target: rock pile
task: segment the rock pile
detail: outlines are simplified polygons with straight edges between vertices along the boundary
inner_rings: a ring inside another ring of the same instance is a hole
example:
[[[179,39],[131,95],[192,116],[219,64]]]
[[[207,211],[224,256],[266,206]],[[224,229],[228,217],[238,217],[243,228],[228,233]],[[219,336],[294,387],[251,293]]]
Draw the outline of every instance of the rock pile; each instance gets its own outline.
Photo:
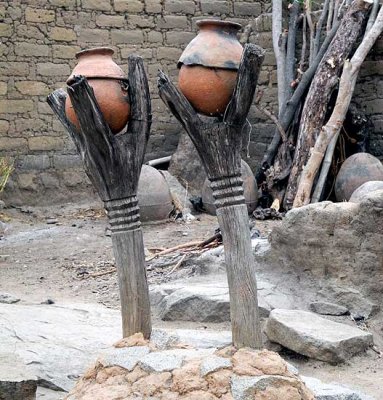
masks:
[[[228,400],[243,400],[247,399],[262,400],[284,399],[289,400],[314,400],[314,396],[299,377],[289,367],[287,363],[277,354],[267,350],[237,349],[231,346],[218,350],[213,348],[200,350],[192,348],[177,348],[158,350],[154,343],[145,341],[139,333],[116,344],[114,348],[102,355],[93,367],[88,370],[68,396],[66,400],[84,400],[151,399],[213,400],[217,399]]]

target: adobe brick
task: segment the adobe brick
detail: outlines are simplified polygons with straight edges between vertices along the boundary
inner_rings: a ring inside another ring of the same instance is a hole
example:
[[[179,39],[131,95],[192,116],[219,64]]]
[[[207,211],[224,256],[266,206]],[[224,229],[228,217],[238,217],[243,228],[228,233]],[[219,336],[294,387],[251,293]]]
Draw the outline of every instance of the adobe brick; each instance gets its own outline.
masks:
[[[94,10],[106,11],[110,11],[112,9],[111,7],[110,0],[82,0],[82,8]]]
[[[17,43],[15,46],[15,53],[17,56],[30,57],[47,57],[49,56],[51,51],[50,46],[24,42],[25,43],[21,42],[22,43]]]
[[[96,17],[96,25],[102,27],[123,27],[125,22],[125,20],[124,16],[114,15],[106,15],[102,14]]]
[[[201,0],[201,9],[202,13],[217,14],[229,14],[233,11],[232,10],[231,4],[227,1],[209,0]]]
[[[36,137],[32,137],[28,138],[28,145],[30,150],[33,151],[41,151],[58,150],[62,148],[64,144],[63,138],[48,136],[34,136]]]
[[[57,41],[66,41],[68,42],[76,40],[77,37],[75,32],[73,29],[57,27],[54,27],[50,32],[49,37],[50,35],[50,39]]]
[[[32,100],[11,100],[8,99],[4,100],[0,100],[0,114],[10,114],[25,113],[33,110],[34,108],[34,104]]]
[[[128,0],[130,1],[124,0],[115,0],[114,3],[114,8],[116,12],[141,13],[144,9],[144,3],[138,0]]]
[[[157,27],[160,29],[184,29],[188,28],[188,21],[186,16],[172,16],[168,15],[161,18],[160,17],[157,21]]]
[[[43,63],[38,63],[37,66],[37,73],[42,76],[62,76],[66,77],[69,76],[70,72],[70,68],[68,64]]]
[[[196,10],[196,7],[194,1],[167,0],[165,3],[165,11],[171,13],[178,13],[194,15]]]
[[[49,10],[38,8],[27,7],[25,11],[25,18],[27,22],[41,23],[45,23],[52,22],[55,20],[55,11],[53,10]]]
[[[260,3],[246,2],[234,2],[234,14],[237,16],[251,16],[255,17],[260,15],[262,11],[262,7]]]
[[[122,43],[131,44],[139,44],[143,43],[144,39],[143,32],[140,30],[132,30],[128,31],[124,30],[111,30],[111,40],[113,44],[124,44]]]

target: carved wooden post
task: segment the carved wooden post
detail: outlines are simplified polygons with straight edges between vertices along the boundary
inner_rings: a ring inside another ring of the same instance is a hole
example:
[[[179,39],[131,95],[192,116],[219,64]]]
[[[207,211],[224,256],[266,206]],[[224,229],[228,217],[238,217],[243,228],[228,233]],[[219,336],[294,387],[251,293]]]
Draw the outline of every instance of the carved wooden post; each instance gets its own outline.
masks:
[[[244,199],[241,172],[240,157],[242,130],[246,123],[246,118],[253,99],[259,72],[263,59],[263,51],[260,47],[248,44],[245,48],[238,73],[236,88],[223,118],[211,118],[198,115],[183,94],[179,92],[163,72],[159,73],[158,85],[160,96],[183,126],[193,141],[201,158],[210,180],[216,207],[218,220],[222,231],[230,295],[230,308],[233,339],[234,345],[238,347],[247,347],[260,348],[262,343],[258,309],[256,277],[252,252],[247,210]]]
[[[151,111],[149,89],[142,59],[136,56],[130,56],[128,61],[129,67],[128,79],[131,108],[130,118],[125,132],[115,135],[111,132],[100,111],[92,89],[84,77],[77,77],[72,85],[68,86],[68,92],[82,130],[77,130],[67,119],[65,113],[65,101],[67,94],[61,88],[47,97],[49,104],[71,136],[83,160],[86,172],[104,203],[108,216],[112,233],[112,239],[118,274],[120,293],[123,333],[125,337],[141,331],[148,339],[151,333],[150,307],[146,271],[143,240],[136,194],[140,173],[151,125]]]

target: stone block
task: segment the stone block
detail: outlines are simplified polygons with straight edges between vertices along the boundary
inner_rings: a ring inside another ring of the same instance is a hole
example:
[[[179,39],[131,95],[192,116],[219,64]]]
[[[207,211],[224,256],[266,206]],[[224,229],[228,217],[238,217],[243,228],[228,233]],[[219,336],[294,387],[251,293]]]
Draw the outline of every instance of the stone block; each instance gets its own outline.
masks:
[[[0,355],[0,364],[6,366],[0,369],[0,393],[1,399],[10,400],[36,400],[37,382],[37,378],[30,369],[19,357],[13,354],[4,353]]]
[[[19,38],[24,37],[30,39],[35,39],[42,40],[45,38],[44,33],[40,31],[37,27],[29,25],[18,25],[16,29],[16,33]]]
[[[41,45],[32,43],[28,43],[24,42],[26,43],[16,43],[15,48],[15,54],[18,56],[31,58],[29,57],[47,57],[50,55],[51,51],[50,46],[46,45]]]
[[[262,11],[262,7],[260,3],[248,2],[234,2],[234,14],[237,16],[250,16],[255,17],[260,15]]]
[[[78,33],[78,41],[84,43],[97,43],[104,44],[109,42],[109,31],[107,30],[97,29],[93,29],[81,28]]]
[[[70,68],[68,64],[43,63],[38,63],[37,66],[37,72],[38,74],[43,76],[58,77],[60,76],[65,78],[69,76],[70,72]]]
[[[160,29],[187,29],[189,25],[188,21],[186,16],[175,16],[167,15],[157,20],[157,27]]]
[[[44,82],[36,81],[20,81],[15,83],[15,88],[22,94],[35,96],[33,95],[47,95],[51,92],[50,91],[49,87]]]
[[[127,18],[128,25],[131,27],[148,28],[154,28],[155,26],[154,20],[152,16],[128,15]]]
[[[63,172],[63,181],[66,186],[71,187],[75,187],[79,185],[83,184],[87,181],[86,176],[84,172],[72,171],[67,171]]]
[[[122,43],[131,44],[139,44],[143,43],[144,39],[143,32],[140,30],[132,30],[128,31],[124,30],[111,30],[111,39],[113,44],[124,44]]]
[[[173,32],[169,31],[171,32],[166,32],[166,43],[169,45],[179,45],[184,46],[188,44],[196,35],[194,32]]]
[[[151,13],[158,14],[162,13],[162,1],[160,0],[145,0],[145,10],[147,13]]]
[[[60,59],[69,59],[73,60],[75,58],[75,54],[81,50],[80,46],[60,45],[54,45],[52,46],[53,54],[53,58],[55,59],[59,58]]]
[[[20,189],[29,190],[37,190],[38,186],[36,180],[37,182],[37,178],[36,174],[32,173],[23,173],[17,175],[17,179],[18,185]]]
[[[105,11],[111,11],[111,7],[110,0],[82,0],[82,7],[86,9],[96,10]]]
[[[32,100],[0,100],[0,113],[3,114],[8,114],[6,113],[12,114],[23,113],[34,110],[34,104]]]
[[[328,320],[307,311],[275,309],[270,314],[266,327],[266,333],[269,339],[300,354],[313,358],[329,362],[343,362],[358,353],[364,351],[373,344],[373,339],[370,333],[348,325],[338,323]]]
[[[29,75],[29,67],[28,63],[22,62],[0,62],[0,76],[22,76],[24,77]]]
[[[0,150],[20,150],[27,149],[27,140],[23,138],[0,137]]]
[[[142,1],[138,0],[128,0],[130,1],[122,0],[114,0],[114,8],[116,12],[141,13],[144,9],[144,4]]]
[[[50,159],[48,155],[41,154],[37,155],[29,155],[17,157],[16,166],[17,169],[22,171],[31,170],[44,170],[50,168]]]
[[[118,366],[123,368],[129,371],[133,370],[141,359],[150,352],[149,348],[146,346],[131,346],[133,347],[117,348],[111,348],[101,354],[99,358],[101,362],[105,367],[112,366]]]
[[[9,121],[5,120],[0,120],[0,133],[4,134],[8,132],[10,124],[9,125]]]
[[[61,187],[60,186],[60,183],[56,173],[52,173],[44,172],[40,174],[39,173],[40,180],[43,186],[50,189],[57,188]]]
[[[367,114],[381,114],[383,109],[383,99],[376,99],[369,101],[365,102],[365,110]]]
[[[83,167],[83,164],[80,156],[78,155],[54,155],[53,158],[53,166],[57,169],[67,169]]]
[[[229,14],[232,12],[232,8],[231,4],[227,1],[209,0],[201,0],[201,9],[202,13],[215,14]]]
[[[10,37],[12,35],[13,31],[13,29],[11,25],[7,23],[0,23],[0,37]]]
[[[175,63],[177,62],[182,53],[182,49],[178,48],[170,47],[159,47],[157,50],[157,59],[159,60],[164,59],[173,61]]]
[[[6,82],[0,82],[0,95],[4,95],[8,93],[7,92],[8,86]]]
[[[77,38],[76,34],[74,30],[70,28],[54,27],[50,32],[49,36],[51,40],[60,41],[64,41],[68,42],[76,40]]]
[[[124,16],[116,15],[108,15],[102,14],[96,17],[96,25],[102,27],[123,27],[125,22],[125,20]]]
[[[25,18],[26,22],[42,23],[46,23],[53,22],[55,19],[55,11],[53,10],[41,9],[43,8],[37,8],[27,7],[25,11]]]
[[[272,37],[272,33],[270,32],[260,32],[262,33],[258,33],[255,37],[254,43],[260,46],[264,49],[271,50],[272,52],[273,48]]]
[[[34,136],[36,137],[32,137],[28,138],[28,145],[30,150],[33,151],[42,151],[57,150],[62,148],[64,144],[64,142],[62,138],[47,136]]]
[[[185,1],[177,0],[167,0],[165,3],[165,12],[172,13],[178,13],[194,15],[195,14],[196,6],[194,2],[189,0]]]
[[[76,4],[76,0],[49,0],[50,4],[54,5],[54,6],[70,8],[68,7],[74,7]]]
[[[153,49],[151,48],[140,48],[142,49],[128,48],[125,47],[121,49],[121,58],[125,59],[129,57],[129,55],[134,54],[132,53],[137,54],[145,60],[152,60],[153,58]]]
[[[153,43],[163,43],[163,37],[162,32],[156,31],[149,31],[147,35],[147,38],[148,42]]]

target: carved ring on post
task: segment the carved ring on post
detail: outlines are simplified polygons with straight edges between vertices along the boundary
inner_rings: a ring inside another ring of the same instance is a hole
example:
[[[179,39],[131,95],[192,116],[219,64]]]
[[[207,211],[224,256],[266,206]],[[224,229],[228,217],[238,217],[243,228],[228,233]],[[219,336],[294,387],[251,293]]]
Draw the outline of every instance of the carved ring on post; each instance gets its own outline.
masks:
[[[125,337],[141,331],[147,339],[151,335],[151,327],[150,307],[146,271],[143,240],[136,194],[147,142],[149,137],[151,122],[151,112],[149,88],[142,60],[139,56],[130,56],[128,60],[129,68],[128,79],[129,83],[130,117],[126,129],[117,135],[113,134],[105,121],[93,92],[86,79],[80,76],[74,77],[68,91],[70,99],[79,122],[79,130],[67,119],[65,112],[65,103],[67,95],[61,88],[47,97],[49,104],[72,138],[83,161],[86,172],[104,203],[108,216],[112,232],[112,239],[117,268],[120,292],[123,335]]]

